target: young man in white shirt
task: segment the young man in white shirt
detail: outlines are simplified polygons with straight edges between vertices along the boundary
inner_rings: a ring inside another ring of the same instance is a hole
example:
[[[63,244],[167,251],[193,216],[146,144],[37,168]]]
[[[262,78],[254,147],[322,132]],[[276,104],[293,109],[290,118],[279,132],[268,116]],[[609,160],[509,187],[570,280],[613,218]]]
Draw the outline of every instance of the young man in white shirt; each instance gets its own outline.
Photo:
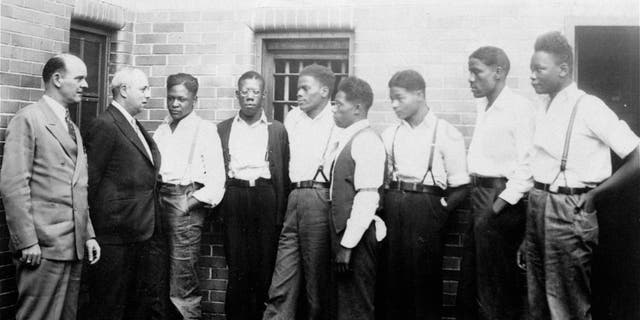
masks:
[[[171,75],[167,78],[167,107],[169,115],[156,131],[154,137],[162,156],[162,163],[159,171],[162,181],[159,190],[160,214],[163,226],[168,238],[169,260],[169,282],[170,300],[183,319],[197,319],[201,318],[200,297],[196,264],[199,257],[201,233],[208,207],[215,207],[220,203],[225,191],[224,185],[225,181],[223,156],[219,137],[214,124],[199,117],[193,110],[197,102],[198,80],[190,74],[179,73]]]
[[[374,319],[374,296],[377,266],[377,242],[383,239],[386,233],[386,229],[381,219],[376,216],[376,211],[379,207],[380,193],[384,178],[385,158],[384,146],[380,138],[370,126],[367,115],[373,101],[373,93],[368,83],[356,77],[347,77],[340,83],[335,100],[334,119],[337,126],[344,129],[340,136],[337,152],[331,169],[331,217],[330,221],[332,256],[334,263],[331,274],[331,310],[329,319],[347,320]]]
[[[536,41],[531,62],[531,83],[537,93],[549,96],[537,111],[531,166],[535,186],[530,190],[525,241],[529,306],[529,319],[591,319],[591,270],[593,254],[598,242],[597,202],[617,187],[630,179],[640,171],[638,151],[639,140],[626,123],[622,121],[598,98],[578,89],[572,78],[573,52],[565,37],[556,31],[541,35]],[[611,176],[610,149],[624,160],[624,164]]]
[[[378,306],[381,319],[440,319],[442,302],[442,267],[443,231],[450,212],[462,202],[468,193],[468,178],[464,141],[462,134],[448,122],[437,118],[426,102],[425,93],[425,81],[419,73],[413,70],[404,70],[393,75],[388,84],[392,106],[401,123],[386,129],[382,136],[387,154],[387,182],[384,200],[384,218],[388,228],[388,237],[383,246],[381,262],[381,298]]]
[[[535,109],[530,101],[512,91],[506,84],[510,63],[506,53],[500,48],[488,46],[475,50],[468,59],[469,81],[472,93],[477,100],[477,120],[467,159],[472,186],[471,197],[471,218],[463,243],[463,258],[461,264],[462,281],[459,283],[457,301],[460,319],[520,319],[524,312],[525,292],[525,277],[516,262],[517,251],[524,237],[526,203],[522,199],[532,186],[532,180],[529,162],[533,136]]]
[[[289,111],[284,124],[288,132],[291,156],[289,166],[289,175],[292,183],[287,205],[287,209],[279,242],[277,259],[269,292],[269,298],[263,319],[296,319],[296,317],[310,319],[325,319],[328,306],[329,257],[330,253],[329,218],[329,180],[331,164],[335,150],[337,134],[342,130],[334,124],[331,107],[331,99],[335,82],[335,76],[329,68],[314,64],[301,69],[298,80],[298,107]],[[298,301],[306,301],[306,306],[298,306]],[[302,311],[305,315],[297,314],[298,309]],[[305,299],[299,298],[301,293]]]

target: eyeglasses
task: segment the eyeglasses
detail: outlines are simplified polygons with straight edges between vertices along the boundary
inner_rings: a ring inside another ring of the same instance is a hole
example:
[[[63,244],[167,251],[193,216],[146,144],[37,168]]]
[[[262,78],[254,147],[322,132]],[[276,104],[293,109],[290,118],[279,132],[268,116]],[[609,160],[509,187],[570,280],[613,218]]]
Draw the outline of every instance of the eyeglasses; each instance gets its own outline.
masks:
[[[246,97],[251,93],[255,96],[257,96],[261,95],[262,91],[258,90],[240,90],[242,91],[238,91],[241,96]]]

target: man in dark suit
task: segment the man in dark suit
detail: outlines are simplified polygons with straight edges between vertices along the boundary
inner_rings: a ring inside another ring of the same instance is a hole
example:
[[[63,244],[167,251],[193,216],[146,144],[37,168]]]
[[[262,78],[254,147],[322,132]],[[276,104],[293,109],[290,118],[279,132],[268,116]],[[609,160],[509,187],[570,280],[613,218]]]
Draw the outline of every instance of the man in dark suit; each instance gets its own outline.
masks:
[[[7,128],[3,162],[0,174],[0,191],[5,209],[7,223],[11,237],[10,246],[16,259],[18,296],[16,319],[76,319],[76,313],[82,263],[86,246],[89,261],[93,264],[100,259],[100,251],[89,216],[87,200],[87,161],[78,127],[69,118],[68,104],[80,102],[83,89],[88,88],[86,65],[77,57],[66,53],[49,59],[45,65],[42,74],[45,85],[45,94],[39,101],[18,111]]]
[[[142,111],[150,96],[148,81],[146,75],[138,69],[126,68],[115,73],[111,86],[114,101],[94,122],[86,136],[89,168],[89,201],[97,238],[103,244],[103,261],[88,269],[89,294],[88,317],[96,319],[136,319],[149,316],[147,311],[149,294],[149,276],[159,274],[148,269],[156,266],[149,252],[156,225],[156,184],[160,161],[160,155],[154,142],[134,116]]]
[[[286,192],[285,187],[289,185],[288,165],[289,161],[289,149],[287,132],[281,122],[274,121],[269,123],[263,110],[262,103],[265,96],[264,80],[259,73],[250,71],[243,74],[239,79],[236,93],[240,106],[239,114],[218,124],[218,131],[221,139],[227,177],[226,193],[221,204],[221,212],[224,225],[224,244],[229,272],[225,308],[227,319],[261,319],[276,258],[278,238],[282,224],[285,207]]]

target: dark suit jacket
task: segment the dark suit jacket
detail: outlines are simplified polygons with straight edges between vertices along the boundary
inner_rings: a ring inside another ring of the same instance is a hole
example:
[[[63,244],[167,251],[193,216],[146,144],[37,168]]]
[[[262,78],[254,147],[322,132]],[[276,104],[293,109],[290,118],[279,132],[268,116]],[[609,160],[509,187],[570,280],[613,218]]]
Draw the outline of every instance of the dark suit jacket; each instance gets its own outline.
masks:
[[[160,165],[160,154],[154,141],[140,124],[136,121],[153,155],[152,163],[141,141],[128,121],[112,104],[93,123],[86,137],[89,168],[89,202],[97,238],[101,243],[112,244],[121,244],[142,241],[150,238],[154,231],[156,212],[156,183]]]
[[[289,164],[289,147],[288,136],[284,126],[281,122],[277,121],[269,122],[268,129],[268,154],[271,178],[276,193],[277,215],[277,225],[282,225],[283,220],[286,207],[286,201],[289,189],[290,183],[288,168]],[[235,118],[233,117],[222,122],[217,125],[218,132],[221,140],[224,158],[225,168],[225,172],[229,173],[229,164],[230,160],[229,149],[229,140],[232,124]]]
[[[10,246],[13,250],[20,250],[38,243],[41,248],[43,258],[66,261],[83,259],[86,240],[94,237],[94,232],[89,215],[87,201],[87,161],[78,127],[74,125],[77,143],[74,142],[63,124],[43,98],[36,103],[19,110],[9,124],[7,129],[2,168],[0,175],[0,191],[4,205],[11,239]]]

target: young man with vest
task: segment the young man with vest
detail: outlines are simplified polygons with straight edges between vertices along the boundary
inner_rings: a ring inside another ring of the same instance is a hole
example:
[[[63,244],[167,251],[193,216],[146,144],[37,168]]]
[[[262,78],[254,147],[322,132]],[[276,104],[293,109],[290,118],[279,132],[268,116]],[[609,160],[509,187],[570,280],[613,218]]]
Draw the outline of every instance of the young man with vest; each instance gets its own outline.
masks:
[[[226,319],[262,319],[277,252],[278,239],[281,229],[289,180],[288,170],[289,160],[289,146],[287,133],[282,123],[275,121],[268,121],[263,109],[263,100],[266,96],[264,79],[258,72],[248,71],[239,77],[236,95],[240,105],[240,110],[237,115],[220,123],[217,128],[221,139],[227,177],[226,190],[220,209],[223,222],[224,246],[229,271],[225,305]]]
[[[387,182],[384,203],[384,218],[388,227],[388,237],[384,244],[381,266],[381,293],[379,319],[440,319],[442,302],[442,265],[443,231],[449,215],[466,197],[469,183],[463,135],[449,123],[437,118],[425,101],[425,81],[420,74],[410,69],[395,73],[388,83],[392,106],[401,123],[386,130],[382,135],[387,155]]]
[[[615,188],[629,180],[640,171],[640,165],[638,152],[639,138],[598,98],[578,89],[572,78],[573,56],[572,49],[565,37],[556,31],[541,35],[536,41],[531,62],[531,83],[537,93],[549,96],[537,111],[531,164],[535,188],[530,190],[525,242],[529,303],[529,319],[591,319],[591,269],[593,253],[598,241],[597,203]],[[610,149],[625,161],[612,176]]]
[[[289,135],[291,156],[289,167],[289,175],[292,182],[282,231],[280,235],[276,264],[269,292],[269,298],[263,319],[301,319],[303,315],[295,315],[298,308],[309,313],[303,318],[312,319],[326,319],[327,312],[330,251],[329,218],[330,205],[329,200],[329,180],[331,164],[337,143],[336,138],[341,129],[335,125],[332,114],[331,99],[336,77],[329,68],[314,64],[304,68],[300,73],[298,80],[298,107],[289,111],[285,120],[285,126]],[[307,301],[306,306],[298,306],[298,301]],[[301,291],[305,299],[299,299]]]
[[[376,277],[376,256],[377,242],[383,239],[386,233],[386,229],[381,219],[376,216],[380,198],[379,192],[384,180],[385,160],[384,147],[380,138],[370,126],[367,115],[373,101],[373,93],[368,83],[358,78],[348,76],[340,84],[335,98],[334,119],[337,126],[344,129],[339,138],[338,147],[331,171],[331,218],[330,222],[332,255],[334,263],[331,274],[331,314],[329,318],[341,320],[374,319],[374,293]]]
[[[517,251],[524,237],[526,205],[522,199],[532,186],[532,181],[529,163],[533,136],[535,111],[530,101],[512,91],[505,83],[510,67],[509,59],[501,48],[487,46],[479,48],[470,55],[468,62],[469,76],[468,80],[474,97],[478,98],[476,123],[467,158],[472,187],[470,224],[463,241],[462,280],[459,284],[457,301],[459,310],[459,319],[520,319],[524,313],[525,301],[525,275],[516,263]]]

